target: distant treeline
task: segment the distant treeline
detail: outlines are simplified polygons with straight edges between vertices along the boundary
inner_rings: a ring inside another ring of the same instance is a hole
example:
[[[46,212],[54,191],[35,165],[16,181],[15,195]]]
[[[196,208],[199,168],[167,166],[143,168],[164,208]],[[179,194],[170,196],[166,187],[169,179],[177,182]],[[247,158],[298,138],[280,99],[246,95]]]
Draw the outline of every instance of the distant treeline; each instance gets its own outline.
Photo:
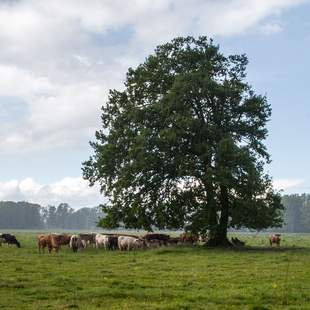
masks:
[[[83,208],[75,210],[65,203],[62,203],[57,206],[51,206],[43,207],[37,204],[24,202],[0,201],[0,229],[76,229],[95,229],[99,218],[103,215],[100,208],[96,207],[92,208]]]
[[[60,205],[43,207],[37,204],[22,202],[0,201],[0,229],[89,229],[95,229],[99,218],[104,215],[99,207],[87,208],[83,208],[75,210],[65,203],[61,203]],[[285,206],[284,217],[284,225],[280,230],[283,232],[300,233],[305,232],[310,232],[310,194],[292,194],[282,196],[283,205]]]
[[[310,233],[310,194],[300,194],[302,195],[294,194],[289,195],[284,195],[282,198],[282,202],[285,207],[284,218],[284,224],[281,230],[285,232],[300,233],[307,232],[305,233]]]

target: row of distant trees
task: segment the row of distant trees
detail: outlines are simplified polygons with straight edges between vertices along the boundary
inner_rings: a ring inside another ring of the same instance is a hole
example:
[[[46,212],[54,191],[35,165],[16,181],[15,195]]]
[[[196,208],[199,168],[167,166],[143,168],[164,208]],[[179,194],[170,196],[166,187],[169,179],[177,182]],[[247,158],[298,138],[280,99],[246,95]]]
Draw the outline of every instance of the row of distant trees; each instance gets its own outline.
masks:
[[[39,205],[26,202],[18,202],[2,201],[0,204],[0,229],[87,229],[95,229],[99,220],[104,215],[99,207],[89,208],[83,208],[75,210],[65,203],[62,203],[57,206],[51,206],[43,207]],[[286,232],[298,233],[303,232],[310,232],[310,194],[292,194],[282,196],[282,202],[285,208],[284,215],[284,224],[281,231]]]
[[[290,232],[298,233],[302,232],[306,232],[310,233],[310,194],[304,194],[300,195],[296,194],[286,195],[282,197],[282,202],[285,208],[284,217],[284,222],[283,231]]]
[[[98,220],[103,215],[99,207],[91,208],[83,208],[75,210],[65,203],[62,203],[57,206],[51,206],[43,207],[38,204],[34,204],[26,202],[20,202],[2,201],[0,204],[0,229],[92,229],[96,228]]]

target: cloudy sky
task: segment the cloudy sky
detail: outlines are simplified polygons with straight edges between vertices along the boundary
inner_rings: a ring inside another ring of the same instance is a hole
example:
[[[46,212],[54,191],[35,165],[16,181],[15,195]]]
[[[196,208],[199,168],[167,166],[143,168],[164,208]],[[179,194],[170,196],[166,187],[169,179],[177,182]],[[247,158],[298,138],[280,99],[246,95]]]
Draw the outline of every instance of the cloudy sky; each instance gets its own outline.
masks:
[[[138,65],[159,44],[181,35],[205,35],[213,37],[225,54],[245,53],[249,56],[248,80],[259,93],[266,94],[273,109],[273,115],[269,127],[270,134],[267,143],[273,161],[268,169],[274,180],[275,187],[284,189],[285,193],[310,192],[310,177],[308,168],[310,145],[308,140],[310,111],[309,79],[310,19],[310,1],[294,0],[117,0],[0,0],[0,200],[25,200],[45,205],[66,202],[75,207],[96,205],[102,201],[97,188],[89,188],[87,183],[81,179],[81,162],[87,159],[92,152],[87,142],[92,139],[95,131],[99,127],[100,107],[105,103],[109,88],[121,88],[128,67]]]

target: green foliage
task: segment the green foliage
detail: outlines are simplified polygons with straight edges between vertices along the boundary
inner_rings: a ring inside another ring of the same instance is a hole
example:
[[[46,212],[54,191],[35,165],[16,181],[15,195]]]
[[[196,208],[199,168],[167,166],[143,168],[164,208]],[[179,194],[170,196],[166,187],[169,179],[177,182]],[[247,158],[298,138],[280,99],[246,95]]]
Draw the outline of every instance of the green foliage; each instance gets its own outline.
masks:
[[[74,253],[67,247],[63,247],[58,255],[38,254],[36,246],[36,235],[32,233],[15,233],[23,248],[1,246],[0,251],[0,261],[2,266],[0,276],[0,309],[7,309],[118,309],[158,309],[236,309],[309,309],[310,269],[309,259],[310,236],[283,236],[283,248],[270,250],[261,247],[261,250],[239,251],[216,249],[206,249],[200,246],[190,247],[176,246],[151,250],[126,252],[97,250],[89,247],[83,252]],[[254,246],[264,246],[270,248],[268,244],[268,236],[238,235],[239,238]]]
[[[91,185],[98,181],[102,191],[109,201],[103,208],[107,216],[100,222],[103,227],[115,227],[122,225],[127,228],[143,228],[152,231],[152,227],[186,229],[195,232],[205,233],[209,230],[225,238],[228,226],[237,228],[244,227],[259,229],[281,225],[282,207],[279,194],[273,191],[271,180],[264,172],[264,165],[270,161],[266,148],[263,142],[267,134],[266,124],[271,114],[271,108],[264,96],[257,95],[245,81],[247,60],[246,55],[233,55],[226,57],[219,52],[219,47],[205,37],[196,38],[175,38],[172,42],[157,47],[154,53],[135,69],[129,68],[124,91],[111,90],[108,103],[102,107],[102,129],[96,132],[96,140],[90,143],[95,153],[83,165],[83,177],[89,180]]]

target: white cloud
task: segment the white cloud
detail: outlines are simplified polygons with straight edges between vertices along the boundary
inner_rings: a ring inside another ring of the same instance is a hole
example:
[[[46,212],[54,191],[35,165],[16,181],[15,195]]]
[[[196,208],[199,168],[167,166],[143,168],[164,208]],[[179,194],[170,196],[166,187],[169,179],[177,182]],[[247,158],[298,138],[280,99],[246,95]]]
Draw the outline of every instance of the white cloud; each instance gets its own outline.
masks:
[[[273,182],[275,189],[280,190],[288,191],[293,190],[297,190],[303,186],[304,182],[304,180],[298,179],[275,179]]]
[[[32,178],[27,178],[19,181],[15,180],[0,182],[0,200],[26,201],[40,204],[44,206],[49,205],[57,205],[63,202],[68,203],[71,207],[75,208],[89,206],[87,207],[95,206],[103,202],[104,198],[99,192],[99,188],[97,186],[91,187],[88,186],[88,182],[79,177],[76,178],[66,177],[59,181],[46,185],[37,183]]]
[[[273,23],[267,23],[261,26],[261,30],[263,34],[269,35],[277,33],[282,31],[283,29],[283,28],[280,24],[276,22],[271,22]]]
[[[50,205],[57,205],[63,202],[68,203],[71,207],[76,208],[88,206],[95,206],[104,202],[104,197],[100,193],[99,186],[89,187],[88,182],[79,177],[74,178],[70,177],[65,177],[58,181],[47,184],[40,184],[31,178],[27,178],[20,180],[0,181],[0,200],[26,201],[34,203],[38,203],[43,206]],[[296,179],[277,179],[272,183],[277,190],[283,190],[287,193],[294,192],[303,192],[305,183],[304,180]]]
[[[106,100],[109,88],[120,87],[128,67],[136,65],[157,45],[178,35],[188,35],[231,36],[246,32],[256,27],[266,33],[275,33],[281,30],[281,23],[268,23],[265,19],[276,16],[279,21],[281,12],[306,1],[300,0],[215,0],[136,0],[128,1],[118,0],[110,1],[94,0],[90,1],[78,0],[49,0],[43,1],[29,0],[25,1],[0,2],[0,96],[19,97],[27,106],[28,112],[26,116],[4,125],[0,129],[0,153],[22,151],[35,152],[55,148],[87,146],[88,140],[92,138],[94,130],[98,127],[100,108]]]

